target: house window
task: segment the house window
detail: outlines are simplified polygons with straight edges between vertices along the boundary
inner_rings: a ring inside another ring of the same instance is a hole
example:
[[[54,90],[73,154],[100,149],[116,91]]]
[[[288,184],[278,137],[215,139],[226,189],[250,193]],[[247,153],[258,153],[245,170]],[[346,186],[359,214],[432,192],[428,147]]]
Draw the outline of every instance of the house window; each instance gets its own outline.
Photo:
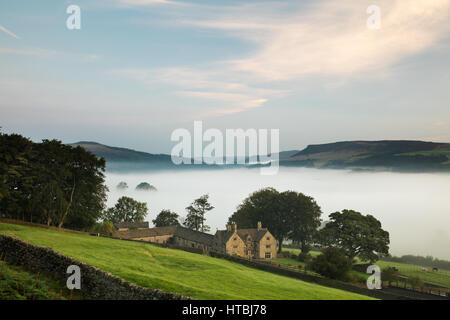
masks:
[[[236,237],[232,240],[237,241],[237,237]]]
[[[192,248],[195,248],[195,244],[193,242],[192,244]]]
[[[270,252],[266,252],[265,254],[265,258],[267,259],[271,259],[271,253]]]
[[[232,247],[235,248],[235,249],[239,247],[236,245]]]
[[[269,248],[267,249],[271,248],[271,245],[266,245],[266,248]]]
[[[269,241],[270,241],[270,237],[267,237],[266,240]]]

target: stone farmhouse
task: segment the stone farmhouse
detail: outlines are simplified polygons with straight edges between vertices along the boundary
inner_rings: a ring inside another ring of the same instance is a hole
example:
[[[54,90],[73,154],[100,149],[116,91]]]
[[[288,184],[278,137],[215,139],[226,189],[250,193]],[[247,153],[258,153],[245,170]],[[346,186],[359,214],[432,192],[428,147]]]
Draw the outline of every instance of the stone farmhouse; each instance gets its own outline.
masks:
[[[260,221],[257,228],[251,229],[238,229],[235,223],[228,225],[226,230],[219,230],[213,235],[193,230],[180,226],[175,226],[151,228],[146,228],[119,230],[114,235],[119,238],[146,241],[154,243],[166,244],[171,244],[184,247],[201,249],[205,251],[213,251],[223,253],[237,255],[249,259],[269,259],[277,257],[277,241],[267,228],[262,228]]]
[[[232,224],[227,226],[227,230],[223,230],[217,231],[215,236],[219,239],[223,247],[222,251],[229,254],[233,254],[250,259],[271,259],[277,257],[277,242],[273,235],[269,232],[267,228],[262,228],[261,222],[258,222],[257,228],[249,229],[238,229],[236,223],[233,222]]]

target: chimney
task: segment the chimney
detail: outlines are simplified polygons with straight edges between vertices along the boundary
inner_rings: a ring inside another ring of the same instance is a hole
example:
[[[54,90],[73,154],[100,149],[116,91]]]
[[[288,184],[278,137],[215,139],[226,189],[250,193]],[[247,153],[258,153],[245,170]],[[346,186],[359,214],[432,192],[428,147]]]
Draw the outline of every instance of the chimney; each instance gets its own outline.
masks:
[[[236,232],[237,230],[237,224],[234,222],[232,222],[233,226],[234,226],[234,230],[232,231]]]
[[[227,231],[230,232],[231,232],[231,226],[229,223],[227,226]]]
[[[260,220],[257,225],[257,229],[260,230],[262,229],[262,224]]]

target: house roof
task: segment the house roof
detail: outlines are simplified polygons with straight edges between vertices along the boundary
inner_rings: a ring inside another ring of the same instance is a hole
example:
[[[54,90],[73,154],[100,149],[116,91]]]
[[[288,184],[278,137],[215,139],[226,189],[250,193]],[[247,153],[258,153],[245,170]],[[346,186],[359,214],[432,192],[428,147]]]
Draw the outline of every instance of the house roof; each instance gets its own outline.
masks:
[[[251,237],[253,241],[255,241],[259,242],[265,235],[268,231],[268,229],[267,228],[263,228],[259,229],[254,228],[252,229],[238,229],[237,232],[240,237],[245,241],[245,240],[249,235]]]
[[[259,242],[265,235],[268,231],[268,229],[266,228],[256,229],[258,228],[254,228],[250,229],[237,229],[237,234],[243,241],[247,241],[246,240],[249,235],[253,241]],[[220,230],[219,229],[216,233],[216,237],[223,243],[225,243],[235,234],[234,231]]]
[[[220,230],[216,231],[216,236],[221,243],[226,243],[234,233],[235,232],[224,230]]]

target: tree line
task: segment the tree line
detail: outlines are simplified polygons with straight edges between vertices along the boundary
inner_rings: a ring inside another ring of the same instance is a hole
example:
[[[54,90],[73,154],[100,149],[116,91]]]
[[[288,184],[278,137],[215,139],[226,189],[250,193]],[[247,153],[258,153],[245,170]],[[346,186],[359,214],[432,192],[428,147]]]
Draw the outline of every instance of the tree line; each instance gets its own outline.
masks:
[[[93,226],[100,217],[105,207],[107,187],[104,183],[105,160],[97,157],[81,147],[74,147],[66,145],[57,140],[44,140],[40,143],[36,143],[18,134],[8,134],[0,133],[0,217],[16,219],[31,222],[45,224],[51,226],[63,227],[81,230]]]

